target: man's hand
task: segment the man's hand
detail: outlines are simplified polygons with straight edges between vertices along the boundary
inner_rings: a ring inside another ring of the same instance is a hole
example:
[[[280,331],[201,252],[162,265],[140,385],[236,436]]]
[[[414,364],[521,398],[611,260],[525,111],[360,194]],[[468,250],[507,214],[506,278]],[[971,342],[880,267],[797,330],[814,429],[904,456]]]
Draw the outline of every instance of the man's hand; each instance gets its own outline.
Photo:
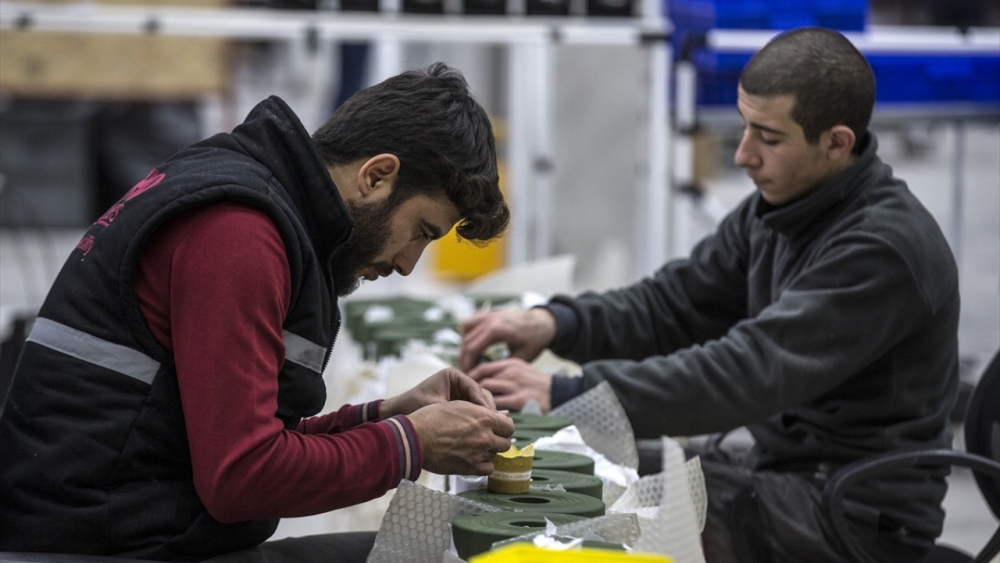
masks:
[[[514,430],[514,424],[509,417],[488,408],[463,401],[453,401],[425,406],[408,415],[420,440],[423,456],[423,469],[439,474],[474,475],[488,475],[493,472],[492,458],[496,453],[506,451],[511,445],[510,437]]]
[[[557,329],[555,319],[550,312],[542,308],[534,308],[527,310],[501,311],[478,313],[466,320],[462,325],[462,345],[459,357],[459,365],[462,370],[468,372],[476,366],[487,347],[501,341],[508,345],[512,357],[519,358],[530,362],[552,343],[555,338]]]
[[[398,396],[384,400],[379,409],[380,418],[385,419],[398,414],[408,415],[425,406],[458,400],[467,401],[495,411],[496,407],[492,395],[468,376],[453,368],[446,368],[429,377],[412,389]]]
[[[552,376],[535,368],[520,358],[512,358],[478,365],[468,375],[479,382],[485,390],[491,392],[498,408],[520,411],[529,399],[536,399],[544,413],[551,409],[551,395]]]

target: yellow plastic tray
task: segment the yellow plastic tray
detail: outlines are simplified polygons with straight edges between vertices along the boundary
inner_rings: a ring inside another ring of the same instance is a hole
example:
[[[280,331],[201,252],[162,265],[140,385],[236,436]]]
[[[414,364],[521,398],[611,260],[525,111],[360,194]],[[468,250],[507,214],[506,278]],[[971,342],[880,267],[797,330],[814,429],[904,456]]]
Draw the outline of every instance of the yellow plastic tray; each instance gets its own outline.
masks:
[[[601,549],[582,548],[561,551],[541,548],[533,545],[523,544],[515,544],[501,549],[491,551],[472,557],[468,563],[673,563],[672,559],[665,555],[653,554],[638,554]]]

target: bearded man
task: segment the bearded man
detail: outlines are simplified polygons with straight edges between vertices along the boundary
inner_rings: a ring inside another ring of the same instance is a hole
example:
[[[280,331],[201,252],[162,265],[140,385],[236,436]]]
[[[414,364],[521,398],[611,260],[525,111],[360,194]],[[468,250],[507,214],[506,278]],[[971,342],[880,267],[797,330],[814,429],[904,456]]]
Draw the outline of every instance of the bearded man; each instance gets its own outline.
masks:
[[[41,308],[18,365],[0,427],[0,551],[71,553],[163,560],[202,560],[220,555],[225,561],[365,561],[375,533],[337,534],[262,544],[275,530],[279,518],[313,515],[375,499],[425,469],[436,473],[489,474],[493,453],[508,449],[514,424],[496,410],[491,394],[457,370],[443,370],[403,395],[315,417],[326,401],[323,373],[340,326],[337,299],[353,291],[360,281],[411,272],[428,244],[456,227],[460,237],[484,242],[502,234],[510,215],[499,189],[494,137],[485,111],[473,98],[461,73],[437,63],[425,71],[407,72],[356,94],[311,137],[285,102],[273,96],[259,104],[238,128],[188,147],[160,165],[90,227],[65,264]]]

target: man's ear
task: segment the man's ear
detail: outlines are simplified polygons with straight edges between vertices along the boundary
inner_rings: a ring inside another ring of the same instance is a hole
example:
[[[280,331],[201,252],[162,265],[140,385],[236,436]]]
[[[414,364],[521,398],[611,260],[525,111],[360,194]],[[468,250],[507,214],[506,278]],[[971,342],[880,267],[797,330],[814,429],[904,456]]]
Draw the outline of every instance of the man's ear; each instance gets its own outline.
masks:
[[[845,125],[836,125],[828,131],[827,153],[830,160],[843,160],[850,159],[852,152],[857,141],[853,130]]]
[[[372,157],[362,164],[358,172],[358,186],[361,198],[370,197],[377,193],[381,194],[383,189],[390,190],[398,177],[400,162],[396,155],[389,153],[384,153]],[[388,196],[387,190],[383,198]]]

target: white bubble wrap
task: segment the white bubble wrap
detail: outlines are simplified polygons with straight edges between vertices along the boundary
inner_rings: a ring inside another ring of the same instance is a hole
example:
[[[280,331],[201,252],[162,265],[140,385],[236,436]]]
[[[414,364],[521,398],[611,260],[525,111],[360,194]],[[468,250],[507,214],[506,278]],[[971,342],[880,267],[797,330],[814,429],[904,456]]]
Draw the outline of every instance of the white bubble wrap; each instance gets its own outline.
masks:
[[[703,470],[702,470],[699,457],[694,457],[685,463],[691,500],[694,507],[697,518],[697,527],[699,531],[703,530],[705,525],[707,514],[707,507],[708,499]]]
[[[614,503],[609,505],[608,512],[635,512],[641,514],[651,514],[648,510],[644,512],[639,509],[659,509],[663,501],[666,472],[642,477],[619,496]],[[671,479],[672,486],[682,488],[685,482],[680,479],[681,474],[686,481],[686,485],[697,519],[697,530],[703,530],[707,511],[707,496],[703,472],[700,463],[700,458],[695,457],[683,463],[683,471]],[[664,457],[679,455],[683,457],[683,450],[676,442],[664,436]]]
[[[367,563],[441,563],[444,552],[449,551],[451,544],[451,521],[458,516],[501,511],[495,507],[446,493],[432,490],[404,479],[398,487],[378,530],[372,551],[367,559]]]
[[[586,444],[606,457],[609,461],[635,469],[638,465],[638,454],[631,425],[624,410],[610,386],[606,381],[552,410],[551,414],[569,418],[577,427]]]
[[[627,489],[627,487],[617,484],[606,478],[601,478],[603,484],[602,495],[602,499],[606,506],[612,506]]]
[[[672,439],[663,437],[663,471],[660,480],[660,509],[651,519],[640,518],[642,533],[634,548],[638,551],[668,554],[678,563],[706,563],[701,543],[700,533],[704,524],[705,494],[703,477],[691,476],[691,472],[701,473],[700,463],[695,460],[685,462],[683,449]],[[648,502],[657,496],[657,487],[653,478],[633,497],[640,502]]]
[[[644,476],[630,486],[607,511],[612,512],[630,512],[642,508],[658,508],[662,501],[664,476],[663,472],[658,474]]]

